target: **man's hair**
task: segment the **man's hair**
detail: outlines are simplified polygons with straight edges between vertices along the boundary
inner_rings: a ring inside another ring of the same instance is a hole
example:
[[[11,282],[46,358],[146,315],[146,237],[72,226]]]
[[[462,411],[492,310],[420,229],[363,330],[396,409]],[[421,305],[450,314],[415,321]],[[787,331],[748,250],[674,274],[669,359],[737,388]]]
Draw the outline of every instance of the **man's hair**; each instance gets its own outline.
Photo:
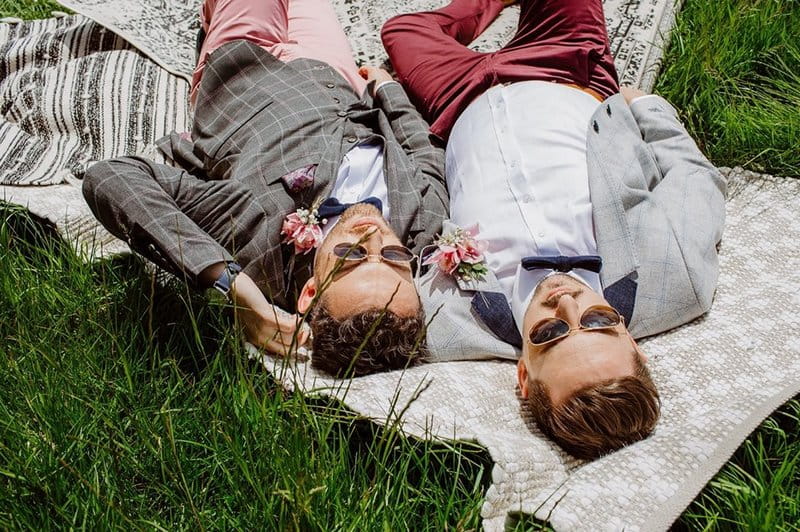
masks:
[[[583,459],[593,459],[645,438],[651,433],[659,417],[660,409],[660,398],[648,371],[637,354],[634,354],[635,375],[608,380],[579,389],[557,406],[553,406],[547,387],[542,381],[529,378],[528,387],[528,404],[535,420],[541,431],[573,456]]]
[[[329,314],[321,300],[313,313],[310,325],[313,333],[312,350],[312,366],[337,377],[350,376],[359,376],[417,365],[427,359],[428,351],[425,338],[426,330],[425,314],[421,307],[415,316],[401,317],[386,309],[379,308],[366,311],[338,320]]]

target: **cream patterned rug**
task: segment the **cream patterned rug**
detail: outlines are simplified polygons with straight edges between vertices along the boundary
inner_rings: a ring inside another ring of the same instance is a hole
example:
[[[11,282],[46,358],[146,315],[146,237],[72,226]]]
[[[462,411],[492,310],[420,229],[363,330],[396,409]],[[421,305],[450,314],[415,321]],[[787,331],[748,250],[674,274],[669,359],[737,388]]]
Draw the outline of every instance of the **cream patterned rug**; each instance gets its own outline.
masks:
[[[652,437],[589,464],[574,460],[540,434],[517,395],[515,364],[508,362],[454,362],[424,365],[410,370],[337,381],[315,373],[308,363],[293,365],[280,360],[264,359],[264,364],[290,388],[337,397],[354,410],[379,422],[396,422],[399,411],[404,432],[420,437],[475,441],[488,449],[495,463],[482,512],[486,530],[502,530],[510,515],[529,512],[561,531],[666,530],[746,438],[773,411],[800,391],[800,341],[798,337],[800,294],[786,287],[800,287],[800,200],[800,180],[763,176],[739,170],[727,171],[730,195],[727,205],[727,222],[720,255],[721,276],[713,308],[707,315],[687,325],[639,343],[650,358],[649,366],[662,398],[662,417]]]
[[[340,383],[317,377],[306,365],[273,367],[274,361],[264,361],[287,386],[340,397],[349,407],[380,422],[401,416],[405,432],[420,437],[472,440],[486,447],[496,463],[483,509],[486,529],[500,530],[511,514],[533,513],[559,530],[665,530],[761,420],[800,390],[800,341],[796,338],[798,298],[784,288],[800,285],[800,261],[794,245],[800,238],[800,182],[732,170],[727,225],[721,255],[722,274],[714,308],[704,319],[643,343],[663,398],[663,418],[652,438],[587,465],[570,459],[532,428],[516,396],[513,366],[502,362],[467,362],[429,365],[403,373],[377,375]],[[124,246],[98,229],[79,194],[80,176],[91,161],[122,154],[149,153],[152,142],[167,131],[189,128],[185,77],[192,68],[196,2],[176,0],[68,1],[67,6],[103,22],[101,26],[80,15],[27,23],[0,24],[0,198],[27,205],[33,213],[55,222],[71,242],[78,242],[91,255],[120,251]],[[672,0],[607,0],[606,7],[612,46],[624,81],[650,87],[658,61],[662,30],[671,26]],[[361,62],[381,62],[385,58],[374,31],[393,14],[440,5],[429,0],[334,1]],[[516,12],[509,9],[475,46],[488,50],[503,42],[514,28]],[[174,74],[167,73],[129,44],[127,40]]]

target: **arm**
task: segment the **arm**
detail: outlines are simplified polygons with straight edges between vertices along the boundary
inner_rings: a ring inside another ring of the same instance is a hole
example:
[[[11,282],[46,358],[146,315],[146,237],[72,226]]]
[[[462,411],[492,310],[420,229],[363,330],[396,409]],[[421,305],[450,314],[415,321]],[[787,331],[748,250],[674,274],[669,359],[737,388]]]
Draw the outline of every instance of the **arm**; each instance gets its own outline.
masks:
[[[435,233],[439,232],[442,220],[449,211],[449,197],[447,193],[444,171],[444,150],[434,144],[427,124],[409,100],[400,84],[391,80],[389,74],[379,69],[374,69],[382,73],[382,77],[364,76],[370,79],[383,80],[375,90],[375,105],[382,109],[388,120],[395,138],[416,169],[415,178],[419,180],[417,187],[422,197],[422,210],[418,224],[425,230],[416,234],[413,247],[419,252],[425,245],[429,244]]]
[[[359,74],[369,82],[374,82],[373,94],[375,105],[382,110],[389,120],[390,125],[395,136],[404,151],[412,161],[416,165],[427,175],[444,183],[444,155],[443,150],[432,143],[428,125],[408,98],[401,85],[385,70],[377,67],[366,66],[359,69]]]
[[[137,157],[124,157],[97,163],[88,170],[83,185],[83,194],[90,208],[98,219],[111,233],[127,242],[134,249],[166,270],[186,279],[192,285],[199,288],[209,288],[220,274],[226,262],[232,262],[238,249],[235,239],[247,240],[246,235],[238,235],[237,227],[254,228],[264,217],[263,211],[243,186],[235,181],[203,181],[185,171]],[[232,294],[237,307],[237,316],[244,327],[248,341],[278,353],[278,348],[292,343],[279,335],[291,337],[296,327],[296,320],[270,304],[252,280],[240,273],[232,287]]]
[[[630,101],[630,108],[644,141],[652,151],[663,177],[652,189],[652,196],[664,217],[660,230],[669,229],[680,248],[690,281],[700,309],[705,312],[711,305],[718,275],[717,246],[721,240],[724,226],[725,212],[726,180],[700,150],[679,120],[676,110],[664,99],[655,95],[644,96],[640,91],[634,93],[622,91],[625,97],[633,96]]]
[[[713,184],[724,196],[726,191],[726,184],[712,163],[705,157],[680,121],[676,110],[662,97],[655,95],[648,95],[639,90],[624,87],[620,90],[629,105],[644,140],[652,150],[661,171],[665,177],[674,172],[704,172],[708,174]]]

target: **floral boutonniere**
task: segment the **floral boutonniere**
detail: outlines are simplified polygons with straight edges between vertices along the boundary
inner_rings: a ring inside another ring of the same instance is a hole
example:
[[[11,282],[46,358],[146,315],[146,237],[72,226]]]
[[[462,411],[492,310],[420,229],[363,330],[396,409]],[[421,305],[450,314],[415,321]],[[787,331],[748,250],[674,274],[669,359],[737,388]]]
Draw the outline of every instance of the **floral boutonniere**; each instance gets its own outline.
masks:
[[[478,228],[477,224],[465,229],[457,228],[452,232],[441,235],[433,242],[437,249],[423,261],[424,265],[436,264],[443,273],[457,276],[466,281],[482,279],[488,270],[484,261],[484,253],[487,248],[487,243],[476,238],[478,234]]]
[[[323,234],[321,226],[328,222],[326,219],[320,219],[318,212],[316,208],[311,209],[299,208],[297,211],[286,216],[282,226],[281,233],[284,237],[283,243],[289,243],[294,245],[295,254],[307,254],[310,250],[318,247],[323,239]]]

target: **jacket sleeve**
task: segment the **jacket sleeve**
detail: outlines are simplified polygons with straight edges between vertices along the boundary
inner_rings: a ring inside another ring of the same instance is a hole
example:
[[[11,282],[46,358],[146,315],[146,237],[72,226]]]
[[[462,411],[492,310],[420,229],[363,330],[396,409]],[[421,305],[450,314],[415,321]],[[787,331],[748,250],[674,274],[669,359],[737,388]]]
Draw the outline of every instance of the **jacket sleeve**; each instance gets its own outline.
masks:
[[[664,99],[659,96],[650,96],[633,101],[630,107],[645,142],[654,156],[662,178],[652,189],[652,198],[658,203],[667,223],[679,246],[700,308],[704,311],[710,308],[718,276],[717,245],[721,242],[725,217],[726,180],[709,160],[705,157],[678,118],[676,110]]]
[[[378,88],[374,99],[376,106],[383,110],[389,120],[393,133],[403,149],[415,165],[419,167],[425,175],[444,186],[444,151],[440,146],[435,145],[427,123],[410,101],[401,85],[396,82],[388,82],[383,84]]]
[[[630,109],[638,125],[643,138],[652,151],[665,179],[671,174],[704,172],[710,180],[709,185],[715,187],[724,197],[726,190],[726,183],[714,166],[703,154],[682,124],[674,107],[662,97],[655,95],[648,95],[637,99],[630,105]]]
[[[263,220],[264,214],[249,192],[235,180],[207,181],[199,179],[186,171],[138,157],[123,157],[95,163],[87,172],[82,189],[87,203],[97,218],[111,233],[127,242],[132,248],[171,273],[186,277],[190,284],[198,287],[198,276],[207,267],[221,261],[232,261],[237,250],[237,227],[252,228]]]
[[[416,175],[421,181],[418,188],[422,197],[424,214],[421,225],[425,228],[425,234],[420,234],[418,245],[423,246],[428,244],[434,234],[440,231],[442,221],[449,215],[449,197],[447,193],[444,169],[444,150],[435,143],[428,125],[408,98],[401,85],[396,82],[388,82],[378,87],[374,100],[375,106],[381,109],[387,117],[394,135],[403,150],[417,169]]]

